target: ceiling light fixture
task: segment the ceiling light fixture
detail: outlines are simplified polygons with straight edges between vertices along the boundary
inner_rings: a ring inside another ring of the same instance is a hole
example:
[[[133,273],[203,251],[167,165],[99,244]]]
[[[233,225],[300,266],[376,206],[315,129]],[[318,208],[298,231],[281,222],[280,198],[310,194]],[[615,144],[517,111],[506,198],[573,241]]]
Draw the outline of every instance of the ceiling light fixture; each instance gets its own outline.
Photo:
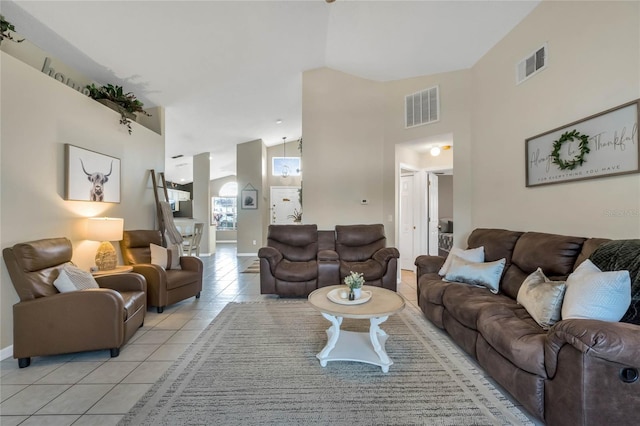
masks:
[[[440,147],[436,146],[435,146],[430,149],[430,154],[433,156],[438,156],[441,152],[441,151]]]
[[[277,119],[276,121],[276,125],[277,123],[278,125],[283,123],[283,120],[281,119]]]
[[[284,179],[285,178],[289,176],[289,168],[287,164],[286,163],[286,137],[283,137],[283,164],[281,170],[281,175]]]

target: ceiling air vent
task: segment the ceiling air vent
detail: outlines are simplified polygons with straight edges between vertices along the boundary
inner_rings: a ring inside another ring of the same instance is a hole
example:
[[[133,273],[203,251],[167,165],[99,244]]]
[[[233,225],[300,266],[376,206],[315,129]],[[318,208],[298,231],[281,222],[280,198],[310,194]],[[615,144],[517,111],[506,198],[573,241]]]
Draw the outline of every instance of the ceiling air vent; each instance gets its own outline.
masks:
[[[439,86],[435,86],[410,95],[405,96],[405,127],[408,128],[435,122],[439,120]]]
[[[545,44],[516,65],[516,84],[519,84],[546,68],[547,62],[547,45]]]

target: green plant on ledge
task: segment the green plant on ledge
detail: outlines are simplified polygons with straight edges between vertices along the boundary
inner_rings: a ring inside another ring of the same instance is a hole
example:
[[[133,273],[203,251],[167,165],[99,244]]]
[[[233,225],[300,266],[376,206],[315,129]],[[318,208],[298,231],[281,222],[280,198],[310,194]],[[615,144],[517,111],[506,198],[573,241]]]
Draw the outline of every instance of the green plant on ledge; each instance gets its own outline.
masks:
[[[16,32],[14,25],[7,21],[3,15],[0,15],[0,45],[3,39],[7,39],[14,42],[19,43],[23,42],[25,40],[23,39],[18,40],[13,38],[11,31]]]
[[[121,114],[120,124],[126,126],[130,135],[132,133],[131,120],[136,118],[135,112],[150,116],[143,108],[143,103],[137,99],[135,95],[131,92],[125,93],[122,86],[119,86],[110,84],[99,87],[92,84],[86,86],[89,91],[89,97],[108,106],[117,111]]]

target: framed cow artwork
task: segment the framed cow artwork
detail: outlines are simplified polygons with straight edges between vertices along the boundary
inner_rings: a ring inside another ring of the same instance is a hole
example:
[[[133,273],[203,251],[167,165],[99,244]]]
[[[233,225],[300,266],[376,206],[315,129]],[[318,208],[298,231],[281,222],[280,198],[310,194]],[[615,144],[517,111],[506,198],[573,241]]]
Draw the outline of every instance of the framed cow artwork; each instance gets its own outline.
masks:
[[[69,144],[65,144],[65,200],[120,203],[120,159],[92,151]]]

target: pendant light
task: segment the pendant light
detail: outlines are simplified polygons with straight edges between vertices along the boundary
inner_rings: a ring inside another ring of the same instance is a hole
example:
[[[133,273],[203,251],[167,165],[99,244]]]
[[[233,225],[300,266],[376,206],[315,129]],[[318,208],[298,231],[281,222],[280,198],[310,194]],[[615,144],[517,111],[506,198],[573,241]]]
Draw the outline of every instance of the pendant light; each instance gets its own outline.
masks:
[[[286,147],[285,143],[286,141],[286,137],[283,137],[283,164],[281,170],[281,175],[284,179],[285,178],[289,176],[289,167],[286,163]]]

